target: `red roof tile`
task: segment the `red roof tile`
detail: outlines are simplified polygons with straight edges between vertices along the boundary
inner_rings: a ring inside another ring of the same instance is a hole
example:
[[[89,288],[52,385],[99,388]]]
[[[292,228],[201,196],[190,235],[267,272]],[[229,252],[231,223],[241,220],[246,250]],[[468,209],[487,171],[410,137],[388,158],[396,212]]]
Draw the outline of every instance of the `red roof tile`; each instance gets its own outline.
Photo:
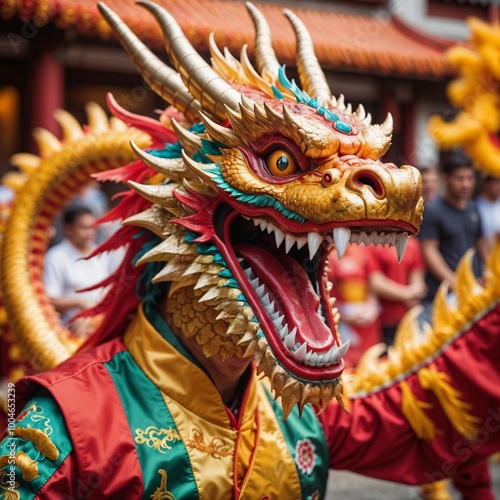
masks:
[[[308,27],[314,42],[317,56],[323,67],[415,77],[442,77],[450,74],[450,68],[444,58],[444,50],[447,44],[416,33],[392,17],[377,17],[303,8],[292,8]],[[244,43],[248,43],[250,54],[253,48],[254,28],[243,2],[216,0],[155,0],[175,17],[197,50],[206,50],[209,32],[214,31],[219,48],[226,46],[236,55]],[[52,23],[62,29],[73,27],[81,34],[108,39],[111,35],[110,28],[97,11],[95,0],[0,0],[0,17],[5,18],[17,17],[24,21],[30,21],[39,26]],[[118,13],[142,40],[150,46],[159,49],[163,44],[159,28],[151,14],[131,0],[106,0],[107,5]],[[295,52],[295,38],[289,23],[282,13],[283,5],[259,3],[258,7],[266,17],[272,30],[274,48],[280,61],[285,64],[292,64]]]

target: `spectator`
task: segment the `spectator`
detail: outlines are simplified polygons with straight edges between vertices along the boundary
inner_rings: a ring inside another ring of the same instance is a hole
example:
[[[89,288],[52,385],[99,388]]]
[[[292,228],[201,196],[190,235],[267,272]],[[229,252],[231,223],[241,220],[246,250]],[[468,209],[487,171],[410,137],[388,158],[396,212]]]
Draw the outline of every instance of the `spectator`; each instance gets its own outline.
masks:
[[[384,340],[387,345],[393,344],[396,331],[399,323],[408,310],[419,303],[425,296],[427,289],[425,282],[425,268],[419,243],[415,238],[409,238],[407,248],[403,258],[399,264],[394,248],[389,247],[375,246],[370,248],[370,258],[368,262],[368,275],[370,286],[378,297],[381,309],[380,318]]]
[[[423,222],[420,231],[419,238],[421,242],[423,257],[427,268],[426,281],[428,288],[426,301],[432,301],[442,280],[448,281],[451,291],[454,287],[455,270],[464,253],[470,248],[476,248],[483,259],[486,253],[485,244],[482,235],[481,221],[476,205],[472,202],[472,198],[475,184],[475,174],[472,164],[469,159],[459,152],[453,152],[442,165],[442,182],[445,192],[425,205]],[[478,276],[481,271],[480,260],[476,258],[475,263],[475,271]]]
[[[95,218],[90,208],[80,204],[73,204],[66,209],[63,215],[63,229],[64,237],[62,241],[47,252],[44,270],[44,284],[46,292],[53,305],[60,315],[62,323],[66,323],[79,311],[97,303],[102,295],[102,289],[93,290],[79,293],[77,291],[98,283],[112,273],[118,264],[115,254],[105,254],[89,259],[85,259],[96,248],[96,237]],[[72,328],[76,334],[81,335],[87,334],[86,321],[76,321]]]
[[[481,219],[483,234],[487,244],[488,250],[490,250],[494,240],[500,236],[500,177],[486,176],[482,182],[480,193],[476,200],[476,203]]]
[[[328,274],[329,280],[334,284],[330,295],[336,298],[336,306],[340,312],[339,332],[343,343],[350,339],[350,347],[343,359],[348,363],[355,366],[366,349],[377,343],[381,342],[381,336],[380,325],[378,320],[379,310],[377,299],[369,287],[367,266],[369,255],[368,247],[350,245],[340,261],[335,250],[329,256]]]
[[[422,178],[422,196],[425,202],[431,201],[437,197],[439,193],[440,187],[439,175],[437,169],[431,166],[422,166],[417,168],[419,168]]]

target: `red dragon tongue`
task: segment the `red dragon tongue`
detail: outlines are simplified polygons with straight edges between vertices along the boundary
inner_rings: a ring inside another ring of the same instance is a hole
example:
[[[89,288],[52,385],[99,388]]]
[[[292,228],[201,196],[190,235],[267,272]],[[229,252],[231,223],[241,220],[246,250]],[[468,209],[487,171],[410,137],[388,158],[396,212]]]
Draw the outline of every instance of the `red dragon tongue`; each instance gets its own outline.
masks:
[[[277,257],[259,246],[241,245],[235,248],[236,254],[244,259],[251,267],[254,273],[259,279],[271,291],[278,309],[284,311],[289,330],[297,326],[297,341],[307,341],[308,345],[317,349],[329,347],[333,344],[332,333],[318,314],[320,300],[313,287],[306,272],[292,257],[283,255]]]

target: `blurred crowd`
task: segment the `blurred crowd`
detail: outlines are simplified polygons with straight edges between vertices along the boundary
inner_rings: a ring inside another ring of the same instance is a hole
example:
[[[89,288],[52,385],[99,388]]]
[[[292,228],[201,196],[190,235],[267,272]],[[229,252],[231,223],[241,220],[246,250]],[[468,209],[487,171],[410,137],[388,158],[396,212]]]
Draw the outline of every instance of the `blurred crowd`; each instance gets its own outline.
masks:
[[[355,366],[364,351],[376,343],[392,344],[399,323],[408,310],[417,305],[421,305],[423,317],[430,322],[432,303],[439,287],[444,280],[448,285],[448,301],[454,302],[455,272],[460,260],[469,249],[475,250],[473,265],[475,276],[480,280],[483,273],[485,261],[495,239],[500,237],[500,179],[492,176],[479,177],[469,158],[459,150],[447,152],[439,166],[423,166],[419,168],[422,175],[422,194],[424,201],[424,219],[418,236],[409,238],[404,258],[398,263],[395,249],[387,246],[350,245],[340,261],[334,249],[329,257],[329,277],[334,286],[330,294],[336,297],[341,319],[339,329],[343,343],[349,338],[351,346],[346,357],[347,364]]]

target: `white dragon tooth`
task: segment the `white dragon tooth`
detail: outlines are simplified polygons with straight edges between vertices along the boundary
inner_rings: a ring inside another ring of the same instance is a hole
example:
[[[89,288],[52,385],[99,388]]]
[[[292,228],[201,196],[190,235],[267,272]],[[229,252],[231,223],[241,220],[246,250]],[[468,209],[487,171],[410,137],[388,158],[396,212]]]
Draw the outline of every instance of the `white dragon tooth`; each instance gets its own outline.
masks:
[[[297,247],[299,250],[308,242],[308,238],[306,237],[300,237],[296,239]]]
[[[296,337],[297,327],[293,327],[295,328],[286,336],[284,343],[287,348],[291,350],[294,346],[296,342]]]
[[[336,363],[339,359],[340,358],[339,353],[339,348],[335,345],[326,353],[328,357],[328,361],[331,363]]]
[[[274,233],[276,245],[277,248],[279,248],[285,238],[285,236],[284,232],[277,228],[274,228]]]
[[[408,240],[408,233],[404,232],[404,233],[400,234],[397,236],[395,245],[398,261],[399,263],[402,260],[405,253],[406,248]]]
[[[333,230],[333,235],[336,249],[339,261],[343,256],[349,243],[351,235],[351,230],[348,228],[342,227],[338,227]]]
[[[258,277],[256,277],[256,278],[250,281],[251,286],[255,289],[258,288],[260,281]]]
[[[278,318],[282,318],[279,311],[277,311],[271,314],[270,315],[271,320],[272,320],[276,327],[276,321]]]
[[[248,268],[244,270],[244,273],[247,277],[250,280],[254,279],[254,274],[252,268]]]
[[[255,226],[259,226],[260,224],[260,219],[252,219],[252,223],[253,222]]]
[[[311,362],[313,352],[312,351],[308,351],[310,352],[307,352],[305,359],[305,363],[308,364],[312,363]]]
[[[265,290],[265,286],[263,283],[262,285],[258,287],[258,288],[254,290],[260,299],[262,297]]]
[[[368,113],[364,119],[361,121],[367,125],[371,125],[372,119],[371,113]]]
[[[285,237],[285,251],[288,255],[288,253],[295,243],[296,240],[295,237],[289,234],[286,234]]]
[[[268,223],[267,229],[267,233],[269,234],[274,231],[275,227],[272,223]]]
[[[322,236],[319,233],[315,232],[310,232],[309,231],[307,240],[309,249],[309,259],[312,260],[316,254],[323,240]]]
[[[305,359],[307,352],[307,344],[305,341],[299,348],[299,349],[292,353],[293,358],[297,361],[297,362],[302,363],[306,360]]]
[[[266,293],[264,297],[262,297],[261,301],[264,306],[268,306],[271,302],[269,297],[269,293]]]
[[[339,347],[338,351],[339,357],[343,357],[347,352],[350,346],[350,339],[348,339]]]
[[[266,313],[267,312],[270,316],[273,312],[274,314],[275,309],[274,302],[271,302],[269,305],[265,306]]]
[[[288,335],[288,325],[286,325],[279,331],[279,335],[282,340],[285,340],[287,335]]]
[[[345,113],[350,115],[351,113],[352,115],[352,107],[351,103],[348,103],[346,107]]]

